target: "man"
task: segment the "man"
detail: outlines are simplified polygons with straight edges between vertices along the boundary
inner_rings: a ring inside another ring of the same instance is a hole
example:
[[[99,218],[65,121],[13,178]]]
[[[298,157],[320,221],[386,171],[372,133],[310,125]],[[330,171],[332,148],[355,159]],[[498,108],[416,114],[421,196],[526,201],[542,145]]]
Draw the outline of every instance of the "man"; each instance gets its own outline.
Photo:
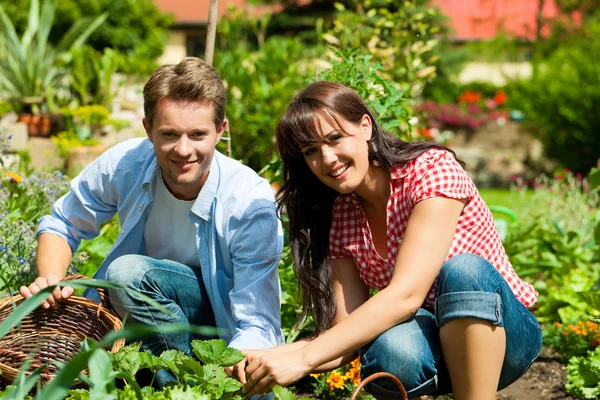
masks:
[[[267,182],[250,169],[214,150],[228,124],[225,118],[226,92],[217,72],[202,60],[188,57],[176,65],[166,65],[156,70],[144,88],[144,126],[148,138],[128,140],[113,147],[84,169],[71,183],[71,190],[54,204],[51,215],[41,219],[38,229],[37,278],[29,287],[21,287],[21,294],[27,298],[64,277],[80,241],[98,236],[101,225],[118,213],[121,225],[120,235],[95,276],[140,291],[154,299],[172,314],[161,313],[123,290],[109,290],[109,300],[119,315],[138,322],[154,325],[178,322],[219,327],[219,334],[232,348],[255,349],[271,347],[283,342],[280,318],[280,289],[277,268],[282,249],[282,233],[271,188]],[[191,334],[158,335],[144,339],[144,346],[156,355],[167,349],[177,349],[190,353]],[[73,287],[57,287],[42,307],[54,307],[73,293]],[[88,297],[98,297],[94,290]]]

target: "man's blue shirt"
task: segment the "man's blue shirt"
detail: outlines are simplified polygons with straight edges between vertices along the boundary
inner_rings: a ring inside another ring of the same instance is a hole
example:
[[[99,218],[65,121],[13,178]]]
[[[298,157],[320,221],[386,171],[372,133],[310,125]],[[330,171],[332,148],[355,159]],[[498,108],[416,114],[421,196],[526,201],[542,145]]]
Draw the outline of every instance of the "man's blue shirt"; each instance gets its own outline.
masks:
[[[283,244],[283,236],[270,184],[249,168],[215,151],[208,177],[191,210],[191,217],[196,227],[196,242],[203,278],[221,335],[233,348],[244,349],[268,348],[283,342],[280,315],[280,287],[278,275],[278,266]],[[94,277],[103,280],[109,264],[124,254],[145,254],[143,235],[148,209],[152,202],[152,178],[160,171],[152,145],[146,138],[126,141],[114,146],[83,170],[70,184],[71,190],[56,202],[50,215],[41,218],[37,234],[49,233],[64,237],[74,253],[83,239],[92,239],[100,234],[101,225],[118,213],[121,228],[118,238]],[[94,291],[88,294],[92,298],[98,294]]]

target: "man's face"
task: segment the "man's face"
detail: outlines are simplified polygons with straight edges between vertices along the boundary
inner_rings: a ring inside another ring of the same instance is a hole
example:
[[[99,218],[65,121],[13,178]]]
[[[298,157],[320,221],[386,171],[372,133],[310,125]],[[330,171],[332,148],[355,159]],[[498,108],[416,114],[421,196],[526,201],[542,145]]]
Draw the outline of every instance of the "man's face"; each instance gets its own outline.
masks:
[[[180,200],[192,200],[197,197],[208,176],[216,145],[220,139],[226,126],[226,120],[219,128],[214,125],[214,106],[210,100],[196,101],[175,101],[163,98],[158,102],[156,112],[151,127],[144,118],[143,124],[149,139],[153,144],[164,182],[171,193]]]

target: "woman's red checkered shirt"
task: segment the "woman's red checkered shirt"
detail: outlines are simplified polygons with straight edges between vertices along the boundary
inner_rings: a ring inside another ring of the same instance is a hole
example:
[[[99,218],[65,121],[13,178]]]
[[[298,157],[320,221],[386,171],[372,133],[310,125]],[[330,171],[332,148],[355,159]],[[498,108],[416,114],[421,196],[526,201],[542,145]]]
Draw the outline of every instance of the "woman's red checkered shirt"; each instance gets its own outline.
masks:
[[[507,258],[490,211],[481,198],[474,184],[450,152],[438,149],[430,149],[406,165],[394,167],[391,171],[391,193],[387,207],[388,260],[382,259],[375,250],[367,220],[358,197],[354,194],[340,195],[334,203],[330,236],[330,259],[349,257],[353,259],[359,270],[360,277],[367,286],[378,289],[383,289],[388,285],[392,277],[396,256],[400,247],[411,212],[417,203],[426,199],[439,196],[469,200],[459,218],[452,245],[446,260],[458,254],[470,253],[483,257],[495,266],[510,286],[517,299],[528,307],[534,304],[538,295],[532,285],[523,281],[518,277]],[[423,307],[433,309],[435,300],[435,282],[425,300]]]

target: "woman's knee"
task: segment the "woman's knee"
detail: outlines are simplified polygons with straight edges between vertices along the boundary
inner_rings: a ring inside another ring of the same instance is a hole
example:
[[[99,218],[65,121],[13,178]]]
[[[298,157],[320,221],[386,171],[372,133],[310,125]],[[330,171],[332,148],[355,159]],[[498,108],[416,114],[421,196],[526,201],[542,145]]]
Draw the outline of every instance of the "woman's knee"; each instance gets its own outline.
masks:
[[[482,284],[490,283],[490,276],[502,279],[494,266],[485,259],[479,256],[472,254],[460,254],[451,258],[444,263],[439,274],[437,283],[438,289],[438,296],[443,293],[456,292],[483,291],[489,291]]]
[[[385,332],[367,346],[361,350],[361,374],[365,377],[382,371],[391,373],[400,379],[406,390],[410,391],[421,386],[434,379],[437,372],[436,364],[441,354],[438,329],[432,317],[417,314],[411,322],[405,323],[411,326],[399,325]],[[390,390],[396,390],[395,384],[388,380],[382,380],[374,384]]]

